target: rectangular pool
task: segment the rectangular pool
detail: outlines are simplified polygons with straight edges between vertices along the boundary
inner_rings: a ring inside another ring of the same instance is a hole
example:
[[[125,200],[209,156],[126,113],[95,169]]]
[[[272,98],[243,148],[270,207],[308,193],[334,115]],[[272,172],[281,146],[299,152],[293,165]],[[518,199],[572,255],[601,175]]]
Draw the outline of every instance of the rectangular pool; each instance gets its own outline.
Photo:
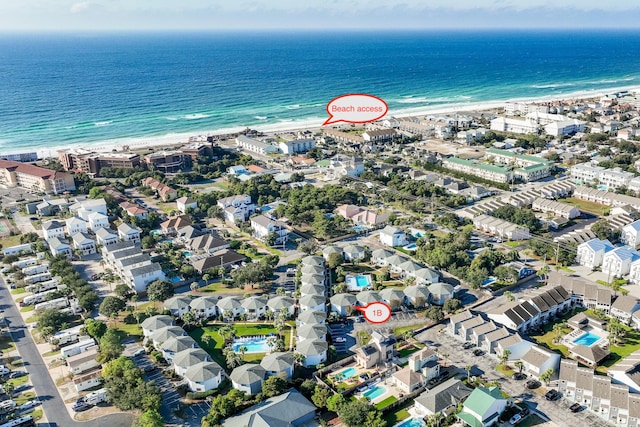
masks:
[[[590,332],[587,332],[574,340],[572,344],[580,345],[584,345],[588,347],[589,347],[601,340],[601,337]]]
[[[373,400],[386,392],[386,388],[379,386],[377,386],[363,393],[363,395],[371,400]]]
[[[350,291],[361,291],[370,288],[371,282],[370,276],[366,275],[355,275],[353,276],[347,276],[345,280],[347,285],[347,289]]]
[[[405,420],[394,427],[422,427],[426,424],[421,420],[412,418]]]
[[[350,367],[336,374],[335,378],[341,381],[343,381],[356,375],[358,370],[353,367]]]

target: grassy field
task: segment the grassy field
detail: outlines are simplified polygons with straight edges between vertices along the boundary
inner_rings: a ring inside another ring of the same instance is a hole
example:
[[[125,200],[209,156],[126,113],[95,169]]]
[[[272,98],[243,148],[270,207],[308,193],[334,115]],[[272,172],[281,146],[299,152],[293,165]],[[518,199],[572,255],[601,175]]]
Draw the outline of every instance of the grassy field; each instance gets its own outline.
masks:
[[[510,247],[514,248],[522,245],[524,243],[517,241],[508,241],[504,243],[504,245]]]
[[[499,364],[496,368],[497,371],[502,373],[503,375],[507,377],[511,377],[515,372],[509,365],[505,365]]]
[[[196,329],[190,332],[190,336],[197,342],[199,347],[202,348],[210,354],[214,360],[222,366],[226,366],[226,362],[222,352],[224,345],[224,339],[217,331],[224,325],[214,325]],[[236,331],[236,337],[244,336],[267,335],[277,332],[271,324],[233,324]],[[254,362],[262,360],[265,354],[259,353],[254,354],[245,354],[243,359],[247,362]],[[283,334],[285,343],[285,348],[289,348],[290,335],[290,331],[286,330]],[[210,343],[206,344],[202,339],[206,335],[211,337]]]
[[[120,331],[129,337],[134,338],[137,340],[142,339],[142,330],[139,324],[126,324],[123,322],[119,322],[116,329]]]
[[[608,206],[579,199],[571,197],[562,200],[562,202],[576,207],[584,211],[598,215],[605,215],[605,213],[609,211],[610,208]]]
[[[553,342],[555,335],[550,328],[545,328],[546,332],[542,335],[537,335],[531,336],[537,343],[562,354],[566,358],[570,358],[569,350],[566,346],[559,344]],[[563,332],[565,334],[570,332],[572,330],[570,328],[566,328]],[[546,325],[551,327],[553,325]]]
[[[239,288],[231,287],[221,282],[215,282],[208,285],[202,287],[198,289],[198,293],[211,294],[220,293],[231,294],[242,295],[246,293],[256,293],[263,292],[259,289],[243,289]]]
[[[410,415],[407,409],[413,405],[413,401],[409,400],[395,411],[385,414],[383,418],[387,423],[388,426],[392,426],[410,417]]]
[[[34,309],[34,305],[30,305],[28,306],[22,307],[20,308],[20,312],[24,312],[22,313],[33,311]]]
[[[20,235],[13,235],[15,236],[10,236],[0,239],[0,243],[4,249],[5,248],[6,248],[18,245],[20,244]]]
[[[11,294],[16,295],[21,294],[26,292],[26,289],[24,288],[16,288],[11,290]]]
[[[387,407],[388,406],[397,401],[397,398],[394,396],[390,396],[375,404],[375,407],[380,410]]]
[[[17,406],[21,405],[35,398],[35,392],[31,391],[26,392],[22,393],[19,396],[13,399]]]

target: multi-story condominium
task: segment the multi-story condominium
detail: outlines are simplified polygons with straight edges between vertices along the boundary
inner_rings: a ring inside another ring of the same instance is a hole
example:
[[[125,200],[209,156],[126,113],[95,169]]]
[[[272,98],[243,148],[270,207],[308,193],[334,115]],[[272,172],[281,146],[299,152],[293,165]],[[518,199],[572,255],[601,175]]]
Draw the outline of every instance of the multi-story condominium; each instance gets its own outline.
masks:
[[[518,119],[502,117],[499,117],[491,120],[491,124],[490,129],[495,131],[515,133],[518,134],[529,134],[538,132],[539,127],[536,123],[529,120],[523,119]]]
[[[224,214],[226,220],[233,223],[246,221],[255,211],[255,205],[252,203],[251,196],[243,194],[224,198],[218,200],[217,205],[219,207],[223,210]]]
[[[136,246],[133,242],[128,241],[124,242],[116,243],[107,246],[103,246],[102,251],[103,259],[108,266],[128,285],[138,293],[146,292],[147,285],[156,280],[165,280],[165,275],[159,263],[151,261],[150,256],[142,253],[140,248]]]
[[[519,155],[507,150],[493,149],[486,149],[486,157],[500,164],[509,165],[513,167],[518,167],[514,171],[515,176],[526,182],[538,180],[550,176],[553,169],[553,162],[543,158],[529,155]]]
[[[528,240],[530,237],[530,233],[528,228],[488,215],[482,214],[473,218],[474,228],[499,237],[510,240]]]
[[[377,129],[375,130],[369,130],[365,131],[362,135],[364,141],[369,142],[383,142],[390,141],[400,136],[398,132],[394,129]]]
[[[567,119],[565,120],[552,122],[544,126],[544,130],[546,134],[554,136],[567,135],[571,135],[579,132],[583,132],[585,128],[585,122],[580,120],[572,119]]]
[[[577,248],[576,262],[580,265],[585,266],[592,269],[601,266],[603,261],[604,255],[608,252],[614,249],[613,245],[607,240],[602,240],[595,238],[586,242],[579,244]]]
[[[15,187],[22,187],[29,191],[44,193],[60,194],[69,191],[75,191],[75,183],[72,175],[63,172],[59,172],[39,167],[34,165],[0,159],[0,187],[8,188]]]
[[[621,277],[630,274],[631,264],[639,259],[640,259],[640,254],[632,249],[628,249],[625,247],[620,247],[607,252],[603,257],[602,272],[611,276],[612,277]]]
[[[315,148],[316,144],[314,139],[308,138],[310,139],[299,139],[281,142],[278,145],[279,149],[282,153],[287,154],[303,153]]]
[[[66,170],[82,171],[88,174],[99,175],[102,168],[108,168],[131,169],[142,166],[140,155],[133,153],[98,153],[80,148],[73,148],[58,151],[58,159]]]
[[[627,187],[629,183],[635,176],[633,173],[623,171],[619,168],[615,168],[613,169],[605,169],[601,171],[598,178],[599,184],[607,186],[610,189],[615,189],[621,187]]]
[[[526,115],[530,113],[549,113],[549,105],[543,105],[530,103],[518,102],[506,102],[505,105],[505,114],[510,115]]]
[[[590,163],[580,163],[582,164],[577,164],[571,167],[570,172],[571,176],[574,181],[577,181],[581,184],[594,184],[599,182],[599,177],[601,172],[605,170],[605,168],[598,166],[591,165]]]
[[[268,239],[272,233],[275,237],[274,245],[284,245],[287,241],[289,232],[284,223],[268,217],[264,215],[257,215],[251,219],[251,228],[252,228],[254,237],[264,241]]]
[[[240,148],[257,153],[265,155],[278,153],[279,149],[277,146],[248,137],[244,135],[239,135],[236,139],[236,145]]]
[[[42,223],[43,238],[48,241],[53,238],[63,238],[65,234],[65,224],[56,220],[53,220]]]
[[[505,183],[510,181],[512,177],[512,172],[505,168],[500,166],[478,163],[468,160],[455,157],[450,157],[442,161],[442,164],[445,168],[476,176],[492,181]]]
[[[155,152],[144,156],[144,161],[149,169],[155,170],[159,170],[166,173],[174,173],[179,171],[190,165],[191,161],[191,157],[187,154],[177,151],[161,151],[159,152]]]
[[[432,136],[443,138],[451,136],[453,133],[454,128],[450,123],[432,120],[427,120],[418,122],[416,121],[409,121],[405,120],[399,122],[399,129],[417,135],[422,135],[423,137]]]
[[[74,248],[82,253],[82,255],[87,255],[96,253],[96,245],[95,241],[91,238],[84,232],[79,232],[72,235],[72,240]]]

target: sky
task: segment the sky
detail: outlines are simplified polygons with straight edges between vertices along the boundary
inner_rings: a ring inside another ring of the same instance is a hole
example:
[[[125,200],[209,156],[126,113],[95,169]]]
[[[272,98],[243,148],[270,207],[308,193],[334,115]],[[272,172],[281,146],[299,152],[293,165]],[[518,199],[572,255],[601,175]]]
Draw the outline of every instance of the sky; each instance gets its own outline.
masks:
[[[271,30],[316,29],[328,30],[337,29],[472,29],[489,28],[502,29],[525,28],[640,28],[640,0],[358,0],[79,0],[0,0],[0,29],[7,31],[76,31],[95,30],[99,31],[164,30],[228,30],[267,29]]]

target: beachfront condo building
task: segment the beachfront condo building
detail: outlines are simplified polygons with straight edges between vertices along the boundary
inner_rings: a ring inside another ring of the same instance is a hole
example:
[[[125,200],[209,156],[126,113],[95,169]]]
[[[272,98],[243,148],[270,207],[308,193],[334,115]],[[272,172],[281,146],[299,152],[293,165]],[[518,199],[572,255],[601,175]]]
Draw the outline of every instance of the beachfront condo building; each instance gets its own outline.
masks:
[[[20,187],[33,192],[53,194],[59,194],[76,189],[74,180],[72,175],[62,172],[55,171],[29,164],[12,161],[0,160],[0,186],[5,188]]]
[[[491,181],[505,183],[511,181],[513,173],[506,168],[501,166],[479,163],[470,160],[453,157],[442,160],[442,166],[445,168],[486,179]]]

